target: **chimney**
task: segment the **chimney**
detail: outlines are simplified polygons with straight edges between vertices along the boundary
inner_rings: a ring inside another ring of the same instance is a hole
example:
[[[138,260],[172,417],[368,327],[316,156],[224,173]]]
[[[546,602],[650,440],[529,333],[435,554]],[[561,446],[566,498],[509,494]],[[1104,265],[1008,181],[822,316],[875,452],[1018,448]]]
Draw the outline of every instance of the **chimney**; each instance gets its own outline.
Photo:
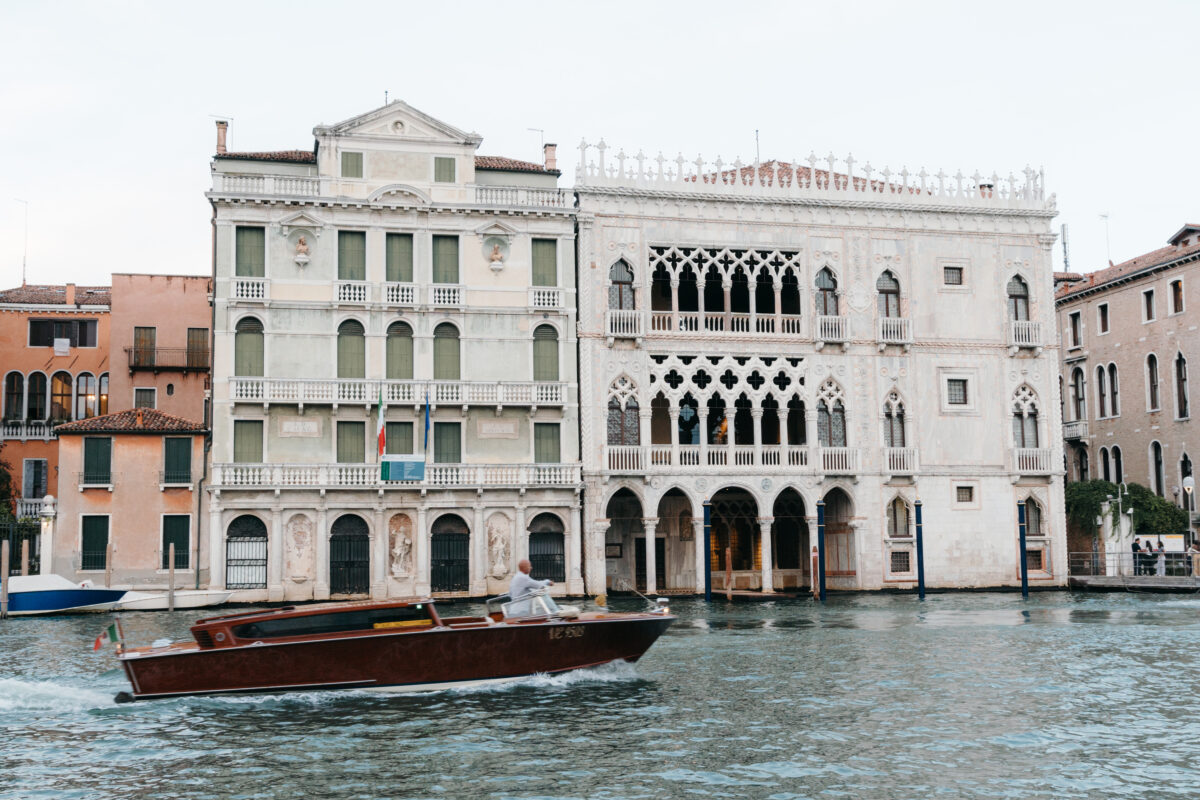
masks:
[[[69,306],[75,305],[76,287],[74,283],[67,283],[65,287],[65,304]]]
[[[543,145],[544,155],[544,166],[547,171],[557,171],[556,160],[556,144],[551,143],[547,143]]]
[[[136,426],[140,428],[144,427],[144,415],[143,408],[140,407],[136,409]]]
[[[226,143],[226,139],[228,127],[228,122],[224,120],[216,120],[217,135],[216,154],[224,154],[227,152]]]

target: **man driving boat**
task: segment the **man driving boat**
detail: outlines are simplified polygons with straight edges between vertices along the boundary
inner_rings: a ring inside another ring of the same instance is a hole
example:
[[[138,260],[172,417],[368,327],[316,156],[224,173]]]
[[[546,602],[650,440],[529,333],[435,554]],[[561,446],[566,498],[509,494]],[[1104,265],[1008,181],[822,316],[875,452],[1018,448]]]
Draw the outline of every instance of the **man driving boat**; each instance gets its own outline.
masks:
[[[518,564],[518,571],[510,581],[509,594],[512,602],[528,599],[539,590],[552,585],[552,581],[548,579],[539,580],[529,577],[532,565],[528,559],[522,559]]]

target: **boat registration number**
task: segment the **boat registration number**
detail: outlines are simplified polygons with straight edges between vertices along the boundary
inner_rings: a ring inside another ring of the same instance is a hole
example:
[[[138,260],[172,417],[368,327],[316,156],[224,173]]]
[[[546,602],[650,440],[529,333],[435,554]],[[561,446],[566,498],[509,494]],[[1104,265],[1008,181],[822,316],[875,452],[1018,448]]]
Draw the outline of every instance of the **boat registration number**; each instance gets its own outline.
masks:
[[[576,626],[557,626],[549,629],[549,638],[553,640],[571,638],[578,638],[583,636],[585,631],[585,627],[581,625]]]

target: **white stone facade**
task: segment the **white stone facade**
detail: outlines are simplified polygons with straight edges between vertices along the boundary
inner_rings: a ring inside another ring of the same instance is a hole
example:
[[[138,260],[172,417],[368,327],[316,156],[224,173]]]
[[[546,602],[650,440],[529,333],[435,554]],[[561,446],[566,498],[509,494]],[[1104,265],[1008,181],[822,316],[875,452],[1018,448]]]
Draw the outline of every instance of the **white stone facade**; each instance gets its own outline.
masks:
[[[585,492],[587,590],[702,591],[707,569],[717,590],[725,586],[727,547],[730,579],[738,589],[804,589],[811,585],[819,503],[824,503],[827,585],[834,589],[910,588],[916,583],[915,502],[923,507],[925,579],[930,587],[994,587],[1020,584],[1018,503],[1030,503],[1030,583],[1049,586],[1066,584],[1066,561],[1050,222],[1056,211],[1036,171],[1009,179],[881,172],[834,160],[744,165],[630,157],[584,143],[578,175],[580,414]],[[703,552],[703,504],[713,503],[713,550]]]

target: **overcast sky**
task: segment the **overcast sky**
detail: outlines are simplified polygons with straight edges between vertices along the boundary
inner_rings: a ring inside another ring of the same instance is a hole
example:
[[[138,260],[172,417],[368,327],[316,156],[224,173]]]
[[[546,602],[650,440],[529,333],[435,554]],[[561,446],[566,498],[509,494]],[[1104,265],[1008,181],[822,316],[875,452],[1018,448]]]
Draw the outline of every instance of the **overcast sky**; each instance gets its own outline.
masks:
[[[1199,127],[1194,46],[1200,26],[1200,3],[753,2],[435,3],[78,3],[6,1],[0,13],[0,287],[20,284],[25,200],[29,208],[28,282],[108,283],[110,272],[209,273],[211,264],[208,189],[215,115],[231,117],[231,150],[311,148],[315,124],[336,122],[382,105],[385,91],[444,121],[485,137],[479,153],[539,160],[541,133],[560,145],[563,187],[572,185],[578,142],[585,137],[636,153],[753,159],[755,128],[760,131],[762,159],[848,153],[879,168],[1013,172],[1042,165],[1070,237],[1072,269],[1086,271],[1156,248],[1185,221],[1198,221],[1193,142]]]

